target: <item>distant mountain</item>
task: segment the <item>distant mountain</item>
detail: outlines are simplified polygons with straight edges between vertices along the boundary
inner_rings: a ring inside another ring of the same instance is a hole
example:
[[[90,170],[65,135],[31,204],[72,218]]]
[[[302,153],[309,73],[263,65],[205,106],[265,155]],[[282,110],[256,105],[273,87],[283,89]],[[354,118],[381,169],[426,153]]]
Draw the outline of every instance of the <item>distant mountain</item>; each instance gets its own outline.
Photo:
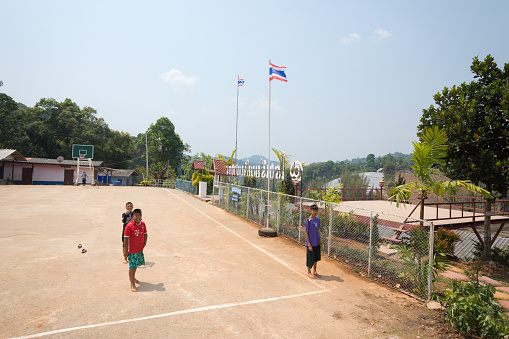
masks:
[[[238,165],[244,164],[248,159],[249,161],[249,165],[261,165],[261,163],[262,159],[268,162],[268,158],[264,156],[260,155],[253,155],[248,158],[242,158],[237,160]],[[276,156],[275,153],[273,158],[271,154],[271,163],[275,165],[279,165],[279,161]]]

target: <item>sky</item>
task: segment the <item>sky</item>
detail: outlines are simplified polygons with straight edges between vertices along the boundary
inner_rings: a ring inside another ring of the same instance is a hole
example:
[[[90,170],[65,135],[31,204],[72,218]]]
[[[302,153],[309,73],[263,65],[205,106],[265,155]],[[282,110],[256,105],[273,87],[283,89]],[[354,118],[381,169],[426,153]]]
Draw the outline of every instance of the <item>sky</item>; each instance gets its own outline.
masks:
[[[235,148],[238,89],[238,116],[237,141],[239,158],[269,154],[269,59],[274,65],[286,67],[287,83],[273,80],[270,87],[270,147],[281,150],[300,162],[341,161],[373,154],[378,157],[393,152],[411,153],[422,110],[433,104],[433,95],[445,88],[474,80],[470,68],[473,57],[491,54],[500,67],[509,61],[508,30],[509,1],[432,0],[428,1],[175,1],[56,1],[0,0],[0,91],[31,108],[42,98],[70,99],[81,107],[93,107],[110,128],[136,135],[144,132],[161,117],[169,117],[182,140],[191,147],[191,153],[230,154]],[[245,80],[244,86],[237,88],[238,75]]]

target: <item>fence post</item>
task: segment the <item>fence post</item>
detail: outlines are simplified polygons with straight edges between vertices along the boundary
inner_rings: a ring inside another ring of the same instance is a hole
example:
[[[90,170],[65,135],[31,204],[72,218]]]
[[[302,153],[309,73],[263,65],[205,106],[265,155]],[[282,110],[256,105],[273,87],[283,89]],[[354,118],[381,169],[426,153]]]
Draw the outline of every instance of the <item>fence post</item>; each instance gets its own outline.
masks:
[[[433,275],[434,257],[433,253],[434,249],[434,226],[433,222],[431,222],[429,238],[429,258],[428,267],[429,271],[428,280],[428,300],[430,300],[432,292],[432,288],[433,280],[432,282]]]
[[[230,183],[227,183],[227,188],[226,203],[226,211],[229,211],[229,204],[230,188]]]
[[[328,243],[328,255],[330,258],[331,245],[332,227],[332,219],[333,221],[332,214],[332,202],[330,202],[329,205],[329,226]]]
[[[302,211],[302,197],[300,197],[299,210],[299,218],[298,227],[299,231],[298,240],[299,244],[301,241],[301,219]]]
[[[277,218],[277,233],[279,233],[280,229],[280,216],[281,210],[280,206],[281,204],[281,193],[278,193],[278,201]]]
[[[250,187],[248,187],[247,194],[246,209],[246,213],[245,217],[247,221],[248,220],[249,210],[249,205],[250,191]]]
[[[263,217],[263,212],[265,209],[265,207],[263,203],[263,190],[260,190],[260,203],[262,207],[262,213],[259,213],[260,217],[259,223],[262,225],[263,225],[263,219],[262,221]]]
[[[370,214],[370,218],[369,239],[369,247],[368,254],[369,252],[368,259],[368,275],[370,275],[371,262],[372,250],[372,233],[373,225],[372,214],[373,212],[371,210]]]

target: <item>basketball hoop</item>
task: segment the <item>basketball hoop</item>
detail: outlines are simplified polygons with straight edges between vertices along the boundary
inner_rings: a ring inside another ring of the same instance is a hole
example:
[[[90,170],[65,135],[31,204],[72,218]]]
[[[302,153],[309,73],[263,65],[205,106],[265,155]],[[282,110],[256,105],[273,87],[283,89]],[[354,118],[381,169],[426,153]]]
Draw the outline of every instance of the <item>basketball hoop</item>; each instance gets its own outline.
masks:
[[[79,158],[80,160],[84,160],[85,156],[85,154],[79,154]]]

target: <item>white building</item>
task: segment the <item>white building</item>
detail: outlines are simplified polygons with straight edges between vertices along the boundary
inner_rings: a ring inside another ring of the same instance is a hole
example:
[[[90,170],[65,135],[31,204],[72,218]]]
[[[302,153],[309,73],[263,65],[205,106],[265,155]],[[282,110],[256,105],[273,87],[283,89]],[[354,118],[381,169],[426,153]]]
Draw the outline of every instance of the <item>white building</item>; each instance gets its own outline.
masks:
[[[76,181],[77,171],[77,160],[66,160],[58,161],[57,159],[29,158],[23,157],[18,151],[10,149],[0,149],[0,184],[11,182],[15,184],[38,185],[72,185]],[[92,184],[92,176],[88,166],[88,162],[80,161],[80,177],[83,172],[87,172],[87,184]],[[102,165],[102,161],[92,161],[93,168],[97,168]],[[97,170],[94,170],[93,178],[97,179]],[[81,178],[77,181],[81,184]]]

